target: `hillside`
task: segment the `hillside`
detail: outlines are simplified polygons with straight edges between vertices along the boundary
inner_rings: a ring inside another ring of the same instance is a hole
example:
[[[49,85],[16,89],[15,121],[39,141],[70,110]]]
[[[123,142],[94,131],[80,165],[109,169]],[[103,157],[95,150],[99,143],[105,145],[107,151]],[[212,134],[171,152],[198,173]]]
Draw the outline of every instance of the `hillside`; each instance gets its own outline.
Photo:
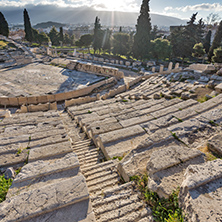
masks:
[[[82,24],[90,24],[94,23],[95,17],[98,16],[100,17],[102,25],[131,26],[135,25],[139,14],[130,12],[118,12],[98,11],[88,8],[60,8],[52,6],[36,6],[28,9],[32,24],[35,24],[46,21],[52,21],[61,23]],[[185,21],[177,18],[156,14],[151,14],[151,19],[152,25],[158,25],[159,27],[163,26],[180,25],[185,24]],[[3,12],[9,23],[23,23],[23,9],[14,9],[16,10],[4,11]]]

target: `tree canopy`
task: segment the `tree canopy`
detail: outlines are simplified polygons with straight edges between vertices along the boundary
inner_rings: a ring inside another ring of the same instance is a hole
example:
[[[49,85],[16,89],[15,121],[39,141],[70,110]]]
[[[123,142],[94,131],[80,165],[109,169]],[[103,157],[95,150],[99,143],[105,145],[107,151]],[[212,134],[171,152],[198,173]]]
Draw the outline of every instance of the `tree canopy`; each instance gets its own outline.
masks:
[[[25,39],[30,42],[32,42],[34,39],[33,32],[33,28],[32,30],[30,19],[28,13],[26,9],[25,8],[23,13],[24,17],[24,21],[25,35]]]
[[[0,12],[0,34],[5,36],[8,37],[9,33],[8,23],[7,22],[3,14]]]
[[[133,51],[133,55],[137,58],[144,59],[144,58],[148,58],[150,47],[151,34],[150,34],[152,27],[151,29],[151,25],[149,13],[149,0],[143,0],[141,7],[140,14],[137,21],[136,29],[136,33],[134,37]]]

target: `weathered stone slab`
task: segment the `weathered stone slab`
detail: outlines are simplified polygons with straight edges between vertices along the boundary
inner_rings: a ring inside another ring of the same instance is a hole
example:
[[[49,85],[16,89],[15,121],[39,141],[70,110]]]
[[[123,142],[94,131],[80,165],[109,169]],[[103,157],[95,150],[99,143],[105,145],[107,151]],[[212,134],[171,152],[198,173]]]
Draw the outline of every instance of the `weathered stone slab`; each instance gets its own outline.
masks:
[[[222,160],[218,160],[210,161],[203,164],[197,165],[192,165],[188,167],[185,173],[185,179],[182,184],[179,196],[179,204],[182,209],[184,213],[185,219],[192,222],[201,221],[221,221],[222,215],[222,207],[221,203],[222,199]]]
[[[175,140],[172,140],[164,141],[157,143],[153,143],[151,140],[147,139],[146,142],[141,143],[141,144],[134,149],[130,151],[130,153],[124,157],[124,158],[118,165],[118,170],[121,175],[125,181],[129,181],[131,176],[142,174],[146,173],[146,169],[148,160],[149,160],[150,156],[154,150],[157,150],[166,148],[170,146],[179,146],[182,144]]]
[[[33,217],[38,217],[45,213],[59,209],[63,207],[69,206],[83,201],[89,199],[89,195],[84,177],[81,175],[68,179],[62,181],[29,191],[16,196],[10,198],[0,204],[0,219],[2,222],[11,221],[19,221],[32,220]],[[75,211],[79,211],[78,207]],[[76,219],[72,218],[72,221]]]
[[[222,83],[218,85],[215,87],[215,89],[218,93],[222,93]]]
[[[72,150],[71,145],[69,141],[65,141],[65,142],[53,144],[51,145],[44,146],[33,148],[30,150],[28,162],[32,162],[36,160],[40,160],[44,159],[61,155],[67,153],[72,152]]]
[[[143,123],[144,122],[152,120],[154,118],[150,115],[143,115],[145,116],[141,116],[128,119],[120,121],[120,123],[123,127],[127,127]]]
[[[208,147],[211,151],[216,153],[220,155],[221,157],[222,155],[222,133],[221,133],[217,135],[216,135],[209,139],[207,143]]]
[[[206,124],[201,122],[196,119],[191,119],[171,126],[167,128],[174,136],[182,141],[187,145],[193,143],[192,136],[193,136],[192,134],[196,132],[200,129],[204,129],[206,126]]]
[[[108,132],[116,130],[121,129],[123,128],[121,124],[117,122],[115,123],[109,123],[103,124],[99,124],[96,126],[94,126],[90,128],[93,134],[96,135],[102,134]]]
[[[102,134],[99,136],[103,144],[114,141],[121,140],[128,137],[139,135],[141,134],[141,135],[145,134],[145,131],[140,126],[136,125],[137,126],[134,126],[118,130],[117,130],[110,132]]]
[[[79,167],[80,167],[78,159],[75,153],[70,153],[63,157],[52,161],[52,160],[43,161],[41,160],[30,163],[29,163],[22,168],[21,172],[17,175],[12,184],[7,194],[7,198],[14,196],[12,195],[17,195],[23,192],[27,192],[28,190],[35,189],[50,183],[55,183],[66,178],[72,177],[76,176],[79,172]]]
[[[152,153],[150,158],[147,164],[147,170],[149,175],[149,179],[148,186],[151,191],[157,192],[160,197],[167,197],[171,194],[174,189],[175,191],[179,185],[183,182],[185,169],[191,164],[198,164],[204,162],[204,155],[200,151],[191,149],[181,146],[177,146],[173,147],[169,147],[165,149],[161,149]]]

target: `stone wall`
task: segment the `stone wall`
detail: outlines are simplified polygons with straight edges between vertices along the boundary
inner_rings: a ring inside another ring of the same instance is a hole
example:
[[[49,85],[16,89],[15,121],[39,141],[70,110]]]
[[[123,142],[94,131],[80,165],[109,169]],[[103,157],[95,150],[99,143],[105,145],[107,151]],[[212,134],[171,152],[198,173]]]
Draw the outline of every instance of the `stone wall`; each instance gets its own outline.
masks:
[[[121,70],[120,72],[119,69],[105,66],[97,65],[90,63],[80,61],[76,60],[72,60],[67,66],[67,68],[72,70],[75,69],[79,71],[96,74],[108,76],[113,76],[117,78],[117,79],[121,79],[124,78],[124,74]]]
[[[116,81],[115,77],[110,77],[112,78],[107,79],[87,87],[81,89],[68,92],[58,93],[60,94],[48,95],[39,96],[27,97],[12,97],[14,98],[8,97],[0,97],[0,105],[3,106],[14,106],[29,105],[33,104],[35,105],[40,103],[57,102],[79,97],[88,95],[89,94],[95,89],[101,87],[101,86],[109,84]]]
[[[15,42],[12,40],[7,38],[7,37],[0,35],[0,40],[6,41],[11,46],[5,49],[1,50],[0,55],[0,68],[6,68],[11,66],[22,65],[24,65],[33,62],[34,57],[35,57],[33,53],[24,46]]]

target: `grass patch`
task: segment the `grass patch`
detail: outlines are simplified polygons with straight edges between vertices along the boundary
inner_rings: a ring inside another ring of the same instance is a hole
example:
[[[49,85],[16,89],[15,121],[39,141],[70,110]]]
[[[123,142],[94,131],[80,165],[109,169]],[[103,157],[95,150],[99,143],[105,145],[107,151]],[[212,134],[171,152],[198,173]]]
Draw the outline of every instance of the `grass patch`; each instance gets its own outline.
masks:
[[[0,40],[0,49],[3,49],[7,47],[8,43],[2,40]]]
[[[89,110],[88,109],[88,113],[91,114],[93,112]]]
[[[206,146],[204,146],[198,149],[202,152],[205,153],[206,157],[206,161],[212,161],[217,159],[222,157],[218,157],[220,156],[210,150],[207,144]]]
[[[128,100],[126,99],[122,99],[122,102],[128,102]]]
[[[160,198],[157,193],[150,191],[147,186],[148,179],[148,175],[143,175],[141,176],[134,176],[130,178],[131,181],[135,181],[136,185],[136,187],[141,193],[143,200],[151,207],[153,214],[154,220],[160,222],[183,222],[183,216],[182,211],[179,207],[178,200],[179,189],[178,189],[171,194],[167,199],[164,198]]]
[[[8,190],[12,183],[12,179],[5,179],[4,175],[3,175],[1,176],[0,177],[0,203],[4,201],[6,198],[6,197]]]
[[[112,158],[113,160],[118,159],[120,161],[124,158],[119,156],[115,156]]]
[[[183,120],[179,118],[177,118],[176,116],[172,116],[180,122],[183,122]]]
[[[201,103],[203,103],[207,101],[208,99],[205,95],[204,97],[198,98],[197,101]]]

